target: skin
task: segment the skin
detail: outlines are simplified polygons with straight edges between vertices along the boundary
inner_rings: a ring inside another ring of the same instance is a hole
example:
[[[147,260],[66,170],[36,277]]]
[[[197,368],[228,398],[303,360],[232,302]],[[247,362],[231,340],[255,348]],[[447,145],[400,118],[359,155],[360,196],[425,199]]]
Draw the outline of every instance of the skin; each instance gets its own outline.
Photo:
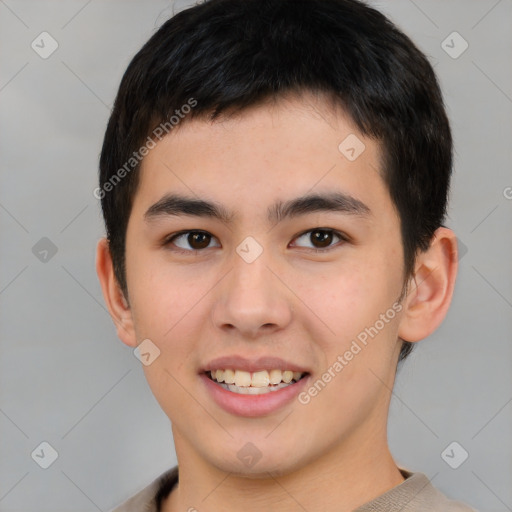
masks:
[[[114,276],[107,240],[98,241],[97,270],[104,296],[121,340],[132,348],[148,338],[160,349],[160,355],[151,365],[142,367],[153,393],[171,421],[181,480],[163,505],[164,512],[187,511],[191,506],[201,512],[274,510],[350,511],[404,481],[390,453],[387,442],[387,416],[400,347],[400,338],[415,342],[424,338],[437,329],[450,305],[457,268],[456,236],[449,228],[438,228],[428,251],[419,254],[401,309],[323,389],[305,405],[295,400],[275,413],[246,419],[226,412],[211,400],[198,376],[198,370],[215,357],[237,354],[248,357],[277,356],[308,368],[314,383],[342,355],[365,327],[372,326],[399,298],[404,282],[400,221],[379,170],[380,148],[377,142],[361,136],[346,115],[323,98],[308,93],[261,105],[212,123],[202,120],[185,121],[146,155],[127,230],[126,251],[128,298],[123,297]],[[266,212],[271,205],[310,193],[344,192],[364,203],[370,210],[368,216],[322,210],[269,223]],[[167,192],[216,202],[237,215],[229,222],[191,215],[162,215],[147,223],[144,213]],[[164,244],[168,236],[183,230],[201,230],[213,235],[207,248],[193,250],[186,237]],[[249,235],[261,245],[263,253],[251,264],[241,259],[235,248]],[[354,161],[349,161],[337,147],[351,133],[365,143],[365,151]],[[303,232],[327,227],[347,236],[346,242],[334,236],[327,251]],[[261,452],[261,458],[252,468],[242,464],[236,453],[249,441]]]

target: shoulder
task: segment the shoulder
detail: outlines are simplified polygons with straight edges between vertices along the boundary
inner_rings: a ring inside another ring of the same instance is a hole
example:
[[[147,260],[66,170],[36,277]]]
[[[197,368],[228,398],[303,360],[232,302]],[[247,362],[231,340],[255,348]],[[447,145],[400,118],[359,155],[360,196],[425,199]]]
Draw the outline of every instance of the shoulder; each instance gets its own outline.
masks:
[[[401,468],[400,470],[406,479],[400,484],[380,496],[356,509],[354,512],[389,512],[399,510],[402,512],[478,512],[478,511],[459,501],[453,500],[449,498],[433,486],[431,482],[426,475],[420,472],[411,472]]]
[[[411,486],[411,508],[404,508],[404,512],[416,511],[463,512],[478,512],[465,503],[451,499],[435,487],[432,484],[426,475],[422,473],[410,473],[414,480],[410,482],[416,484]]]
[[[178,480],[178,467],[175,466],[161,475],[143,489],[116,508],[109,512],[158,512],[160,505],[160,501],[167,495]]]

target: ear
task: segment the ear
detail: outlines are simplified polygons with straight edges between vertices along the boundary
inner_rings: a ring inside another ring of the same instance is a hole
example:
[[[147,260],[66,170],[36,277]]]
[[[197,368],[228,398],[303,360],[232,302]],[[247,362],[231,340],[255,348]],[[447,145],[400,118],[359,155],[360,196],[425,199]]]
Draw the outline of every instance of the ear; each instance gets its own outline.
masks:
[[[109,242],[106,238],[102,238],[97,244],[96,261],[96,270],[102,289],[104,299],[116,328],[118,336],[122,342],[129,346],[133,347],[137,347],[136,337],[131,310],[127,300],[122,292],[114,273],[112,259],[109,246]]]
[[[426,251],[418,253],[415,267],[415,271],[408,284],[408,294],[404,301],[404,312],[400,321],[398,335],[401,339],[412,342],[418,341],[427,337],[438,328],[446,314],[452,299],[458,264],[457,240],[453,231],[447,228],[441,227],[435,231],[430,247]]]

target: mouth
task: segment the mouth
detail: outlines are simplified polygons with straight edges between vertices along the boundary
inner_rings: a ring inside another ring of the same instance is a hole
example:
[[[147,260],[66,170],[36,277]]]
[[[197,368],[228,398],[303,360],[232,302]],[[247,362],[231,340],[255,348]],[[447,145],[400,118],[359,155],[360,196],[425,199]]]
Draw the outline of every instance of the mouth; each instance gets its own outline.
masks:
[[[242,370],[226,368],[227,369],[217,369],[204,372],[207,377],[216,384],[226,390],[233,393],[243,395],[261,395],[274,392],[293,385],[309,375],[309,372],[301,372],[289,370],[274,369],[270,370],[263,370],[251,372]]]

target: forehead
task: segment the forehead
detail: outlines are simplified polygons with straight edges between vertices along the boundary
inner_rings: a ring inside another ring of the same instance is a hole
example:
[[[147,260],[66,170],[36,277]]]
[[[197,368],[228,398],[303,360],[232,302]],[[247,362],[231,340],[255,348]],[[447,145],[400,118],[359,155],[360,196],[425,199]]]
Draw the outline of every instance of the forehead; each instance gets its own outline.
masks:
[[[363,201],[362,196],[382,194],[385,190],[380,170],[381,153],[378,142],[361,135],[352,121],[339,105],[322,96],[304,93],[270,100],[262,104],[228,115],[222,115],[214,121],[200,118],[186,119],[156,145],[143,160],[136,201],[142,197],[145,203],[158,201],[165,192],[176,191],[199,197],[213,197],[225,203],[237,203],[242,209],[255,203],[265,206],[278,200],[321,190],[327,191],[337,186],[339,190]]]

